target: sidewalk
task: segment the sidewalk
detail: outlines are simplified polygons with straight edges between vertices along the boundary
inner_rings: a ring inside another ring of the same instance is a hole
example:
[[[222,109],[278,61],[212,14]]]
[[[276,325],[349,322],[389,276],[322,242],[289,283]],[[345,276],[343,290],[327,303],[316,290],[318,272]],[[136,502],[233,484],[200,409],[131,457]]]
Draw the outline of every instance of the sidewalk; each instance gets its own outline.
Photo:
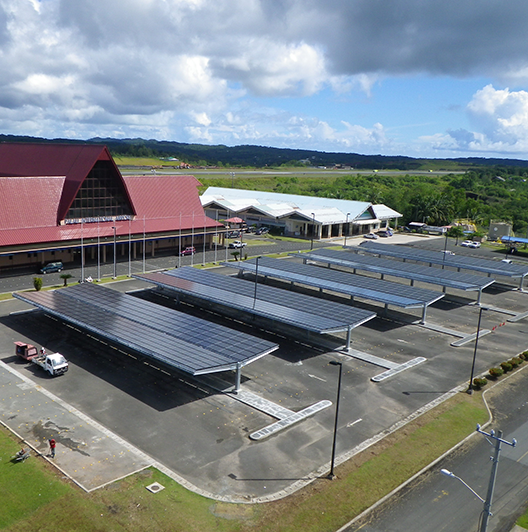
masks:
[[[0,422],[19,437],[37,453],[54,464],[61,472],[86,491],[91,491],[155,464],[152,459],[131,445],[52,394],[11,369],[4,363],[0,361]],[[53,438],[57,441],[56,458],[50,459],[48,439]]]

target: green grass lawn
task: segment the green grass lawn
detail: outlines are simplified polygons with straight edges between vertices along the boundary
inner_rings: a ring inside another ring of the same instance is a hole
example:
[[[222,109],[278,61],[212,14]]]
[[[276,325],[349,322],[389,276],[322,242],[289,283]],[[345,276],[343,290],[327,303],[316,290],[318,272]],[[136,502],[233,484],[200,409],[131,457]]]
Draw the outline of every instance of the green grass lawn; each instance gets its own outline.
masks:
[[[88,494],[71,483],[42,458],[33,456],[23,463],[13,463],[10,458],[20,447],[5,428],[0,430],[0,494],[1,498],[0,529],[10,532],[43,531],[125,531],[129,532],[157,530],[176,532],[235,532],[249,530],[256,532],[317,532],[334,531],[377,501],[474,430],[476,423],[484,423],[488,416],[479,393],[471,395],[460,393],[434,410],[425,414],[354,458],[336,468],[337,480],[319,479],[285,499],[258,505],[220,503],[197,495],[183,488],[157,470],[149,469]],[[152,494],[144,487],[156,481],[165,486],[165,490]]]

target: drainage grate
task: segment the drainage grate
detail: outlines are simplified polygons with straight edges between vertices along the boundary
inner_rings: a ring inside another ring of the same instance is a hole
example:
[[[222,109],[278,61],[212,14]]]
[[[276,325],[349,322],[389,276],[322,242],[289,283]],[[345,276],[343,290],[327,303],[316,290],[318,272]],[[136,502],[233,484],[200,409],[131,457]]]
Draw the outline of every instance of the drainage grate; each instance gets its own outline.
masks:
[[[156,493],[166,488],[160,484],[156,482],[148,486],[146,486],[146,489],[153,493]]]

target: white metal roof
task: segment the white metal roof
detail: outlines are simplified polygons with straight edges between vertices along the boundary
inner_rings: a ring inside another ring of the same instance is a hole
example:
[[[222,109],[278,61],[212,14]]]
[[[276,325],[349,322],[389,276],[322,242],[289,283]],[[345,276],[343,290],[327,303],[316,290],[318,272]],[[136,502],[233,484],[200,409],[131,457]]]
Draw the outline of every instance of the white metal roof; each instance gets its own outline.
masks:
[[[285,194],[263,191],[258,191],[217,187],[209,187],[201,197],[202,206],[206,206],[215,202],[233,211],[239,212],[252,206],[256,207],[262,211],[268,212],[275,217],[284,216],[295,210],[305,215],[309,219],[313,217],[312,213],[315,213],[315,218],[318,223],[346,223],[348,212],[348,221],[352,222],[370,208],[373,204],[366,202],[319,197]],[[373,216],[371,221],[376,221],[377,217]],[[397,215],[400,214],[385,207]]]

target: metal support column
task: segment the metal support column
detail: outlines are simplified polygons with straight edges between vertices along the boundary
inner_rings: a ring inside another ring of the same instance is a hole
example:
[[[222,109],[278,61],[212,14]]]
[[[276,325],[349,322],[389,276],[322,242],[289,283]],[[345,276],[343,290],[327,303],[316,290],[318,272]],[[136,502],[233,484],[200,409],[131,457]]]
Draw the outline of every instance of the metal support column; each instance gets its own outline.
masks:
[[[346,344],[346,348],[347,350],[350,349],[351,339],[352,326],[351,328],[349,325],[347,332]]]
[[[241,364],[239,363],[237,363],[236,370],[236,381],[235,388],[234,392],[237,393],[240,391],[241,379]]]
[[[426,321],[426,317],[427,305],[424,304],[423,309],[422,315],[422,319],[421,324],[424,325],[425,325]]]

